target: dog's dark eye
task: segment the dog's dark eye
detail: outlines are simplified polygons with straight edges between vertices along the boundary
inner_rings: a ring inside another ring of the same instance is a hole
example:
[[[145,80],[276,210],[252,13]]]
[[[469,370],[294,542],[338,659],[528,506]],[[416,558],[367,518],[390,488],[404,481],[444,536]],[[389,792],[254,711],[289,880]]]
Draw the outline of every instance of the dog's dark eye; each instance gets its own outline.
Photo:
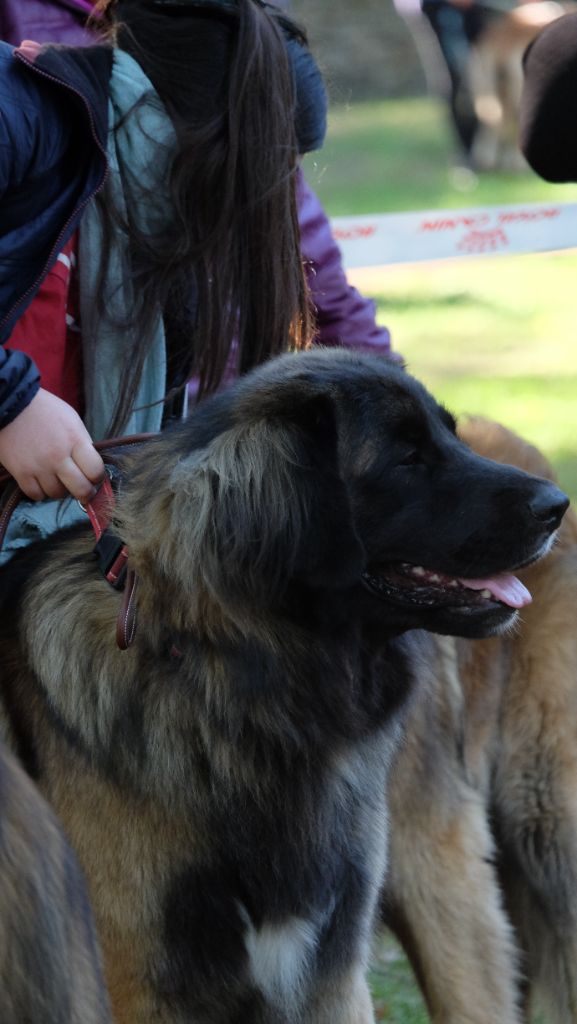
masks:
[[[399,466],[411,466],[418,465],[423,463],[423,459],[419,450],[413,449],[402,456],[398,463]]]

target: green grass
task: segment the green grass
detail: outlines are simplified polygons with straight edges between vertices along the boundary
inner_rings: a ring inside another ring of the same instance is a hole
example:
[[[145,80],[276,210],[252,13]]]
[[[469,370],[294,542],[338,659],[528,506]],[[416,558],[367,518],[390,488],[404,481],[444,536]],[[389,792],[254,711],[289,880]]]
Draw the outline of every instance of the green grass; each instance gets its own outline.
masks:
[[[359,288],[377,299],[379,320],[391,329],[395,348],[404,354],[411,371],[456,413],[481,413],[494,417],[537,444],[554,463],[563,486],[577,500],[577,251],[560,254],[511,256],[381,268],[353,277]],[[332,215],[548,201],[577,201],[577,186],[551,186],[531,174],[488,174],[462,188],[451,171],[451,143],[442,105],[432,100],[408,100],[364,104],[332,111],[326,148],[305,164],[307,175]],[[408,963],[390,936],[376,941],[371,983],[377,1019],[392,1024],[427,1024],[428,1017]]]
[[[373,967],[370,979],[376,1020],[394,1024],[428,1024],[429,1019],[420,992],[415,984],[411,969],[400,948],[394,940],[387,936],[381,936],[374,944]]]
[[[379,319],[391,329],[395,348],[404,355],[412,372],[456,413],[480,413],[497,418],[541,447],[555,465],[563,485],[577,500],[577,253],[561,253],[451,260],[405,267],[388,267],[352,278],[364,292],[377,298]],[[460,192],[451,176],[451,145],[443,108],[437,101],[423,99],[380,102],[337,109],[332,113],[326,147],[305,165],[307,175],[331,215],[488,205],[500,203],[577,200],[577,186],[551,186],[529,172],[518,174],[489,174],[479,177],[472,190]]]
[[[427,99],[411,99],[364,103],[333,109],[329,117],[329,128],[326,143],[321,151],[307,158],[305,162],[308,177],[332,215],[480,205],[548,200],[568,201],[577,199],[577,186],[553,185],[543,182],[529,171],[525,174],[506,173],[482,175],[474,188],[457,189],[451,172],[452,158],[451,138],[443,107],[438,101]]]

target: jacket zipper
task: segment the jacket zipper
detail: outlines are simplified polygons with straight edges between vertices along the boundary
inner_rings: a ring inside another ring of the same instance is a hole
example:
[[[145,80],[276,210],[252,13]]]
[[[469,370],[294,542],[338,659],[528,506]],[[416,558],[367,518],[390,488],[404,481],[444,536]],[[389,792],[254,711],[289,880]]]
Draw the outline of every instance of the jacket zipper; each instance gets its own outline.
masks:
[[[34,63],[15,50],[15,57],[30,68],[37,74],[42,76],[75,94],[81,99],[87,112],[93,139],[105,160],[105,168],[100,180],[97,185],[87,197],[78,206],[64,224],[54,244],[42,271],[31,286],[20,296],[0,322],[0,329],[8,322],[14,311],[18,308],[28,295],[34,292],[45,275],[47,268],[60,251],[61,241],[70,223],[88,204],[101,189],[108,175],[108,167],[107,154],[97,135],[91,108],[87,100],[81,92],[62,80],[38,67]]]

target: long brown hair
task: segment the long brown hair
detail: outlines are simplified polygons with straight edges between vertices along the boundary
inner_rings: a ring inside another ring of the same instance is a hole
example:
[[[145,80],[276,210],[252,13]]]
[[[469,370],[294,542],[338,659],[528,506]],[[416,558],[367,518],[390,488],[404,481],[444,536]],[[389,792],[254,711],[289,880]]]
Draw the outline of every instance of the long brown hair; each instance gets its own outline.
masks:
[[[311,322],[300,250],[295,194],[295,177],[299,147],[295,122],[295,63],[288,47],[298,47],[319,76],[300,31],[283,16],[255,0],[238,0],[236,12],[183,6],[169,13],[148,0],[113,0],[98,7],[111,29],[113,41],[137,60],[162,101],[177,133],[177,147],[170,173],[169,190],[173,213],[172,226],[158,237],[144,236],[126,224],[135,259],[134,264],[136,307],[130,314],[136,340],[126,367],[110,432],[120,431],[134,400],[152,324],[161,308],[167,327],[172,381],[180,384],[193,375],[198,376],[200,396],[217,389],[226,369],[233,339],[238,339],[237,369],[241,372],[290,347],[303,348],[311,334]],[[104,260],[115,220],[103,194]]]

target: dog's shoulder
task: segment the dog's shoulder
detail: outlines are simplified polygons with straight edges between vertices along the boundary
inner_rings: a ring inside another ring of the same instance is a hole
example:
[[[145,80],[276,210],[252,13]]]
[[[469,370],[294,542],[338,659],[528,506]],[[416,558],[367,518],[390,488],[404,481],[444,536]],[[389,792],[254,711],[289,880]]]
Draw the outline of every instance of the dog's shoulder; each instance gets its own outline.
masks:
[[[52,570],[57,573],[62,571],[62,584],[66,583],[66,567],[70,567],[81,562],[85,564],[93,560],[93,546],[85,524],[77,524],[56,533],[49,537],[33,542],[20,550],[0,568],[0,629],[3,622],[19,613],[24,595],[40,573]]]

